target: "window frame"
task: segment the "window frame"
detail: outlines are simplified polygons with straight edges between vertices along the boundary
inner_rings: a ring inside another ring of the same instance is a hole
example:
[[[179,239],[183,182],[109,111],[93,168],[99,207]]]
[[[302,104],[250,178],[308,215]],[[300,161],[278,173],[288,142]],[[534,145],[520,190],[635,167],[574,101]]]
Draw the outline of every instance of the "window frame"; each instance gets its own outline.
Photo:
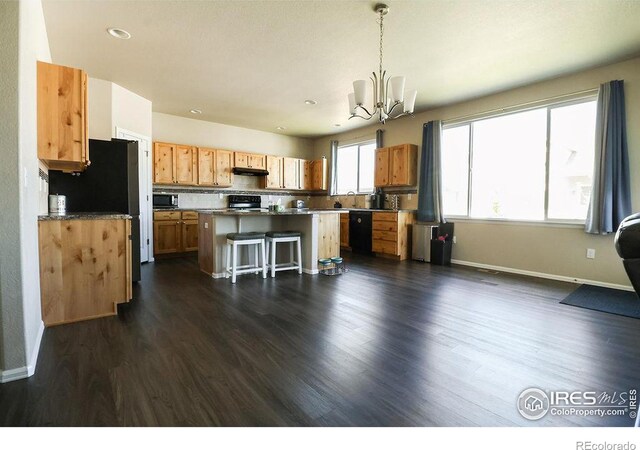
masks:
[[[338,158],[338,154],[342,148],[358,146],[357,152],[356,173],[356,188],[355,195],[367,195],[375,193],[375,154],[374,157],[374,165],[373,169],[374,181],[374,185],[372,191],[361,191],[360,186],[360,180],[361,178],[360,173],[361,147],[367,145],[373,144],[376,148],[373,150],[377,149],[377,142],[375,138],[362,141],[359,141],[341,144],[339,142],[336,152],[336,158]],[[344,196],[349,194],[339,192],[338,179],[340,169],[336,160],[336,166],[335,164],[336,172],[335,176],[336,178],[336,193],[332,196]]]
[[[467,215],[444,215],[448,219],[454,219],[459,221],[480,222],[490,223],[499,222],[536,225],[535,224],[557,225],[573,227],[585,226],[586,218],[582,220],[549,218],[548,214],[549,198],[551,135],[551,113],[553,109],[595,101],[597,102],[598,94],[597,89],[583,92],[578,95],[571,95],[563,98],[530,103],[526,105],[516,106],[499,110],[448,121],[443,121],[443,130],[469,125],[468,158],[467,165],[468,169],[467,190]],[[472,183],[473,179],[473,135],[474,123],[483,120],[512,115],[537,109],[546,109],[545,170],[544,219],[539,220],[527,219],[529,220],[502,218],[476,218],[470,216],[473,197]]]

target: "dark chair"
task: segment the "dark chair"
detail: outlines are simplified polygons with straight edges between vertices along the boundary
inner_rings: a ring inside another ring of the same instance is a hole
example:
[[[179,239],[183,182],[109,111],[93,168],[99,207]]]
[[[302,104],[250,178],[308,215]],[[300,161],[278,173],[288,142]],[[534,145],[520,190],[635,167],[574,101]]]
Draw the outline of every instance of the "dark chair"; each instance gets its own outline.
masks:
[[[640,212],[625,218],[621,223],[615,235],[615,246],[619,255],[623,260],[623,264],[629,278],[638,296],[640,296]]]

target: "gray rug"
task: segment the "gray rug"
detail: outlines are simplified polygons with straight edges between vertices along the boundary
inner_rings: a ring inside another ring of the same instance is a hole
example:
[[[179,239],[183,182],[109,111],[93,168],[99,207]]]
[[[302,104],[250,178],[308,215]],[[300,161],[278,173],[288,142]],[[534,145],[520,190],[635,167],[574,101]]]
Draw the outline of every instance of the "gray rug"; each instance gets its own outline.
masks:
[[[588,285],[582,285],[564,299],[559,303],[568,305],[629,317],[640,319],[640,299],[635,292],[631,292]]]

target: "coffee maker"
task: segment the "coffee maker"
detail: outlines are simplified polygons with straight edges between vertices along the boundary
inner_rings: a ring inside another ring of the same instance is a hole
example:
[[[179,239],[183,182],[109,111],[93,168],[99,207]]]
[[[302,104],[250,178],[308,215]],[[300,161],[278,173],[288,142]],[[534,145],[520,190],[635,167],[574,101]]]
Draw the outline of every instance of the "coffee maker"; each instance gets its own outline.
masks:
[[[384,194],[383,194],[381,189],[377,188],[375,192],[375,193],[370,196],[370,209],[384,209]]]

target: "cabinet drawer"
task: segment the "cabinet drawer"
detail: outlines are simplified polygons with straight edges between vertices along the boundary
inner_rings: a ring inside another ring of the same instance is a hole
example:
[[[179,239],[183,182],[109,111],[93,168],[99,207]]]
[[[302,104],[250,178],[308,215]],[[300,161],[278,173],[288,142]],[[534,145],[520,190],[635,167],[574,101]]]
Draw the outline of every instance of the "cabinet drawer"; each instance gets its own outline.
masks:
[[[372,233],[372,237],[374,241],[377,240],[389,241],[393,242],[397,242],[398,238],[398,236],[397,232],[393,231],[384,231],[374,230]]]
[[[182,211],[182,219],[185,220],[191,220],[198,219],[198,213],[195,211]]]
[[[393,255],[397,255],[397,243],[395,242],[386,241],[378,240],[374,240],[372,243],[372,251],[376,253],[383,253]]]
[[[396,212],[373,212],[373,221],[397,221],[398,213]]]
[[[154,214],[154,220],[180,220],[181,216],[181,212],[179,211],[155,211]]]
[[[381,231],[397,231],[397,222],[382,221],[378,221],[374,220],[372,226],[372,228],[375,232],[376,230]]]

